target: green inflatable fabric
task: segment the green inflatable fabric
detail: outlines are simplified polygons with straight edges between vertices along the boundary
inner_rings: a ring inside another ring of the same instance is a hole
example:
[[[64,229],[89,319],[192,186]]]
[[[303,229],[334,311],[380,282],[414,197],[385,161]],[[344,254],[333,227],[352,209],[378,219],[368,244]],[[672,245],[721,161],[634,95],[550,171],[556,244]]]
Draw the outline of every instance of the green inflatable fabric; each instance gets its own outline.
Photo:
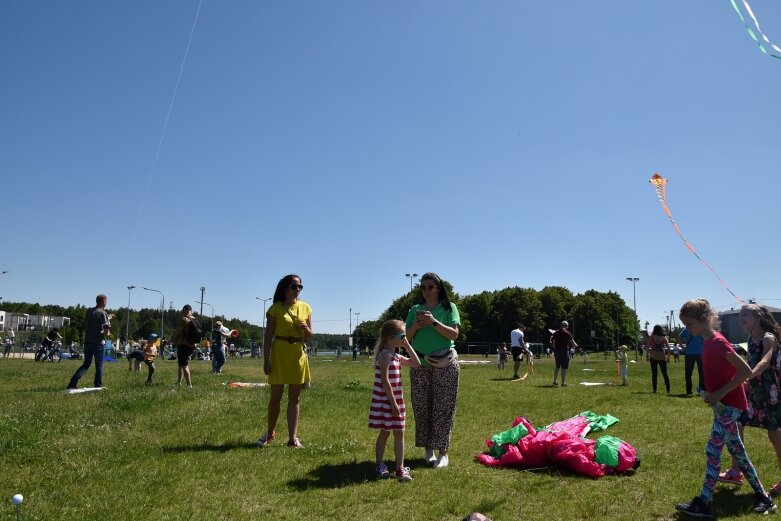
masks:
[[[595,461],[600,464],[606,465],[613,468],[617,467],[619,462],[618,456],[618,452],[621,440],[615,437],[608,435],[604,435],[596,440],[595,451]]]
[[[490,448],[490,452],[497,458],[501,457],[505,452],[501,445],[508,443],[516,444],[519,440],[527,435],[529,431],[521,422],[518,425],[508,430],[495,435],[491,437],[491,441],[495,444]]]

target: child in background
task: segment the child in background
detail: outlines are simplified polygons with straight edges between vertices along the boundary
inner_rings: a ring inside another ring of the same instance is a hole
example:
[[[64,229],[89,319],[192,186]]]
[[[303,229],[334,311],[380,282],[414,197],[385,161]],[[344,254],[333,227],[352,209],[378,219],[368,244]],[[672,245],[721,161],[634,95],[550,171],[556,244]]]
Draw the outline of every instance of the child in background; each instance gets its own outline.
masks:
[[[129,364],[128,369],[130,371],[134,370],[139,373],[140,369],[140,364],[143,359],[144,349],[146,341],[142,340],[139,345],[139,346],[135,348],[126,355],[126,360],[127,358]]]
[[[702,358],[705,388],[702,394],[705,402],[714,409],[714,419],[712,433],[706,447],[706,474],[700,494],[690,502],[675,505],[678,511],[691,516],[708,519],[713,519],[712,502],[713,494],[719,475],[722,449],[725,444],[755,492],[754,513],[764,514],[776,510],[776,505],[765,491],[747,454],[738,430],[737,420],[747,408],[746,396],[742,384],[753,373],[748,365],[734,350],[731,345],[722,334],[713,330],[719,319],[707,300],[698,299],[686,302],[680,310],[680,319],[692,334],[702,336],[704,340]]]
[[[153,333],[148,336],[146,344],[144,347],[143,359],[145,364],[148,368],[148,377],[145,385],[152,385],[152,378],[155,371],[154,362],[158,353],[158,349],[157,346],[160,341],[158,335]]]
[[[409,468],[404,466],[404,436],[406,411],[403,395],[401,366],[416,367],[421,366],[419,358],[406,339],[405,324],[399,320],[389,320],[382,325],[380,338],[376,346],[375,375],[369,419],[369,428],[380,429],[375,447],[376,463],[375,475],[379,478],[389,478],[390,473],[383,460],[386,444],[392,430],[394,436],[394,447],[396,467],[395,474],[399,481],[412,481]],[[396,353],[397,348],[404,348],[409,358]]]
[[[621,380],[622,378],[622,386],[627,386],[628,374],[628,347],[625,345],[621,345],[616,351],[616,360],[618,367],[619,365]]]
[[[740,439],[744,439],[744,429],[746,425],[765,429],[772,445],[778,461],[781,466],[781,404],[779,393],[781,367],[777,367],[777,352],[781,343],[781,327],[766,307],[755,304],[742,305],[739,316],[740,323],[749,334],[748,345],[748,364],[752,369],[752,373],[745,385],[748,403],[748,407],[739,420]],[[744,478],[734,460],[731,468],[719,476],[720,482],[742,485]],[[770,489],[771,496],[775,497],[781,494],[781,480]]]
[[[505,344],[502,344],[501,351],[500,349],[499,356],[499,364],[498,368],[501,370],[504,370],[507,361],[509,357],[509,353],[507,349]]]

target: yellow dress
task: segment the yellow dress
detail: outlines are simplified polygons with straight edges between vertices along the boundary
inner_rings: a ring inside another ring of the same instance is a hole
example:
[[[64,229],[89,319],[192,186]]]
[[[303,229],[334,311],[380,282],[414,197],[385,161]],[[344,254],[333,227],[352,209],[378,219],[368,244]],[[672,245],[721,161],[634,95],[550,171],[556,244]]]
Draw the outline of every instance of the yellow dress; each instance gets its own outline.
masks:
[[[299,300],[291,306],[287,306],[284,302],[276,302],[267,310],[267,316],[275,320],[274,338],[270,354],[271,372],[268,376],[268,384],[289,384],[298,385],[306,383],[311,380],[307,355],[304,350],[304,345],[303,341],[291,343],[277,337],[289,337],[302,338],[302,333],[298,325],[307,321],[311,315],[311,306]]]

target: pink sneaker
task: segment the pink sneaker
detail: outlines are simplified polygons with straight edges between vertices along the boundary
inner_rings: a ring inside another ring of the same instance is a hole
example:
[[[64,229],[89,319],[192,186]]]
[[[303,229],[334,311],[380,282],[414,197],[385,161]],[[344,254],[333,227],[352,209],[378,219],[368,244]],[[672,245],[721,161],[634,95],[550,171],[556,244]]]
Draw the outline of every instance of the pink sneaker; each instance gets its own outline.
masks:
[[[401,482],[405,482],[412,481],[412,477],[411,476],[409,467],[403,467],[396,470],[395,475],[397,479]]]
[[[731,468],[726,471],[719,474],[718,481],[724,483],[740,486],[743,484],[744,478],[742,473]]]

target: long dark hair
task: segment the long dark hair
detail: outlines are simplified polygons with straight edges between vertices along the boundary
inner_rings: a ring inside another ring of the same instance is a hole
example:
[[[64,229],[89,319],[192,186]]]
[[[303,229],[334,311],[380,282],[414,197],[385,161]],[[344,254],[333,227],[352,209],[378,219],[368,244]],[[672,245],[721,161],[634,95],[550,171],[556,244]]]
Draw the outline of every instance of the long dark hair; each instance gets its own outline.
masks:
[[[278,283],[273,297],[273,303],[280,302],[284,302],[286,298],[286,291],[292,282],[295,277],[301,280],[301,276],[294,274],[288,274],[281,279]]]
[[[660,325],[655,325],[652,332],[652,335],[661,336],[666,336],[666,334],[664,328]]]
[[[773,334],[778,344],[781,345],[781,326],[775,319],[771,312],[764,306],[756,304],[749,304],[742,306],[742,309],[746,309],[750,311],[758,317],[760,321],[760,326],[765,332]]]
[[[432,272],[427,272],[421,276],[420,280],[421,286],[424,280],[429,280],[435,283],[438,289],[439,303],[449,312],[452,308],[452,306],[446,288],[441,279],[438,275]],[[426,302],[421,289],[421,296],[418,304],[424,304]]]

